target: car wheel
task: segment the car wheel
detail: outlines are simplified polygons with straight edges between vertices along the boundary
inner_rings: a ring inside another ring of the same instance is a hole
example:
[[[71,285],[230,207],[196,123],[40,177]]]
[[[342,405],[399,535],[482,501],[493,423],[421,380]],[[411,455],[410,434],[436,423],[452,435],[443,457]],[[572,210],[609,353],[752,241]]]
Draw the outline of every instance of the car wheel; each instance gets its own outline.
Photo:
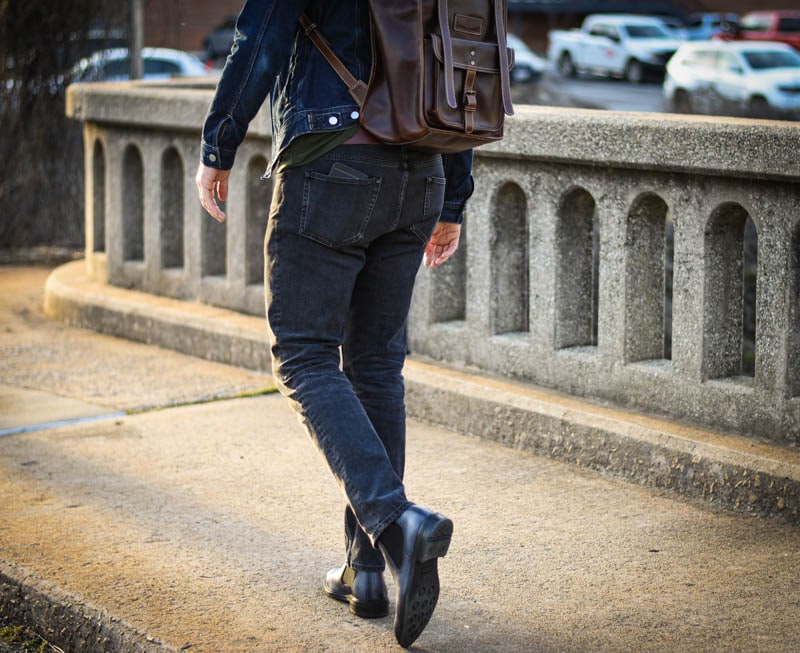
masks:
[[[772,111],[770,105],[764,97],[759,96],[751,98],[749,105],[749,112],[751,117],[756,118],[770,118],[772,115]]]
[[[631,59],[626,66],[624,75],[626,80],[631,83],[638,84],[644,80],[644,67],[637,59]]]
[[[575,77],[576,73],[576,69],[569,53],[567,52],[563,52],[558,61],[558,72],[564,77]]]
[[[680,89],[675,92],[672,103],[674,113],[689,114],[693,113],[689,96],[686,90]]]
[[[535,77],[532,69],[527,66],[523,65],[521,66],[514,66],[511,71],[510,80],[512,84],[519,83],[526,83],[532,81]]]

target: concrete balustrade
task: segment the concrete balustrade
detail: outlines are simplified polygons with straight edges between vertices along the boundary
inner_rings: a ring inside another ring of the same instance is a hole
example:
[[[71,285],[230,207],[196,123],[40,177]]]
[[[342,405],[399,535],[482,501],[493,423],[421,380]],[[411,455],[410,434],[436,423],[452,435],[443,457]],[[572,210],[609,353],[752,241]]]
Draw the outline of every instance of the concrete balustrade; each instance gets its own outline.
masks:
[[[84,140],[86,156],[86,257],[92,275],[117,285],[182,299],[190,299],[256,314],[263,313],[263,237],[271,194],[271,182],[261,180],[269,155],[269,123],[267,115],[259,115],[251,127],[247,140],[240,150],[231,179],[232,193],[225,205],[229,220],[224,226],[211,219],[200,206],[194,180],[199,150],[199,129],[208,106],[211,87],[186,84],[155,85],[123,83],[73,86],[68,96],[68,114],[85,121]]]
[[[529,381],[569,393],[788,444],[800,444],[800,129],[791,123],[529,107],[519,107],[502,143],[475,151],[476,192],[468,207],[462,247],[456,257],[438,270],[420,273],[409,325],[409,344],[413,354]],[[219,225],[201,210],[194,183],[200,127],[211,96],[211,89],[184,85],[113,84],[70,87],[68,113],[85,123],[87,263],[92,274],[113,284],[263,315],[263,238],[272,183],[260,179],[269,158],[268,118],[261,114],[251,127],[232,174],[227,225]],[[745,333],[750,322],[756,326],[752,353]]]

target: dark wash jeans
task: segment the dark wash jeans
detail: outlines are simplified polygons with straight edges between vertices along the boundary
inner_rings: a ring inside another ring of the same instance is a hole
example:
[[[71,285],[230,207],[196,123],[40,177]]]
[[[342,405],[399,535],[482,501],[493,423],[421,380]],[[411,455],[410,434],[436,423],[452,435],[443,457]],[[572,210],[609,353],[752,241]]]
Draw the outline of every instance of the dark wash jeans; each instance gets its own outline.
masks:
[[[274,374],[282,393],[288,398],[347,496],[345,523],[347,562],[358,569],[383,570],[385,561],[374,545],[381,532],[409,506],[402,481],[405,461],[405,409],[402,370],[406,351],[405,328],[414,282],[426,244],[441,212],[446,182],[440,156],[388,145],[342,145],[308,165],[285,169],[277,174],[265,245],[266,305]]]

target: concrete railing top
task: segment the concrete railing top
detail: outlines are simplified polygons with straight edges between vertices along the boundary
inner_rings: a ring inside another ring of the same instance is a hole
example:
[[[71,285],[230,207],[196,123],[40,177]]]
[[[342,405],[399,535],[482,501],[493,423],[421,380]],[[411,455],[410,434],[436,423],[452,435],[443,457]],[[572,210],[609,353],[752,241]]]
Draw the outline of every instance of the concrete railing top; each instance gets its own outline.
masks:
[[[108,124],[122,124],[157,129],[194,132],[198,135],[198,143],[202,124],[210,103],[216,82],[214,78],[199,78],[162,82],[126,82],[84,83],[71,85],[67,90],[66,111],[68,116],[85,123]],[[255,136],[269,137],[270,133],[270,122],[267,110],[262,110],[251,123],[248,133]]]
[[[597,110],[523,105],[515,108],[516,115],[508,118],[504,141],[475,150],[478,156],[558,162],[579,162],[589,165],[735,176],[768,179],[800,179],[800,126],[789,122],[757,121],[715,117],[604,111]],[[72,85],[67,91],[67,116],[87,123],[135,125],[152,128],[199,132],[213,93],[215,79],[210,78],[169,82],[126,82]],[[251,124],[248,133],[253,136],[270,137],[269,112],[263,109]]]
[[[477,150],[482,154],[521,159],[532,159],[556,162],[580,162],[584,164],[625,168],[734,176],[769,179],[800,179],[799,126],[790,122],[756,121],[729,118],[651,113],[616,112],[587,109],[523,106],[516,109],[516,115],[509,119],[506,137],[499,143]]]

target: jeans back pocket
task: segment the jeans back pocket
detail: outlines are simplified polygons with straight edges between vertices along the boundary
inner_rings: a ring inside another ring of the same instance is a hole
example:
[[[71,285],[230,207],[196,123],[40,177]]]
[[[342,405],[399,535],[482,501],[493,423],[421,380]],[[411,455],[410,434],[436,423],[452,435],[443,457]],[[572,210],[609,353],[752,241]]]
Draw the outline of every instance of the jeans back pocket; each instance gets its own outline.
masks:
[[[375,207],[381,184],[381,178],[353,179],[327,175],[308,170],[305,177],[300,232],[304,236],[330,247],[341,247],[355,243],[363,238]]]

